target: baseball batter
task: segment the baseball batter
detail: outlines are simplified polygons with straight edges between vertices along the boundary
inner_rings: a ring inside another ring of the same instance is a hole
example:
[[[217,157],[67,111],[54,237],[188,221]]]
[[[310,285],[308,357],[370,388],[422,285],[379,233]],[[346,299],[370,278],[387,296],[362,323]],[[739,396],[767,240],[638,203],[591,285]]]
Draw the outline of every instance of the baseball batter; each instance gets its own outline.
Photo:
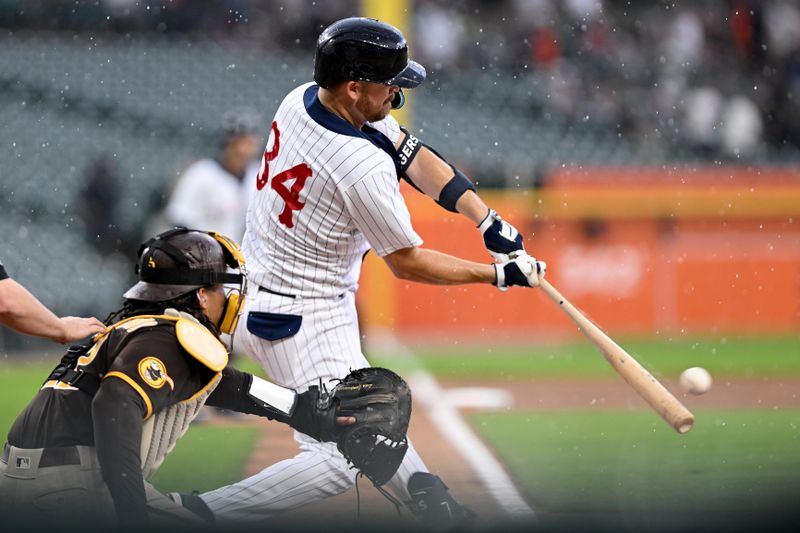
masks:
[[[404,103],[402,89],[416,87],[426,78],[425,68],[408,59],[405,37],[394,27],[372,19],[350,18],[335,22],[320,35],[316,49],[314,81],[290,91],[275,115],[247,219],[243,248],[250,264],[251,296],[246,309],[247,319],[239,329],[245,349],[258,360],[277,384],[300,391],[369,364],[362,353],[354,297],[363,256],[370,250],[383,258],[397,277],[432,284],[490,283],[503,288],[514,285],[535,287],[546,266],[523,252],[521,235],[479,200],[471,181],[398,125],[388,112]],[[200,495],[218,518],[247,520],[267,516],[342,492],[354,484],[354,473],[335,448],[295,433],[302,452],[236,484]],[[489,251],[506,260],[492,265],[471,262],[421,247],[422,240],[413,229],[398,183],[398,175],[407,179],[445,208],[468,216],[480,227]],[[452,525],[469,519],[472,513],[453,499],[440,479],[429,472],[411,445],[399,471],[387,486],[425,522],[434,525]]]

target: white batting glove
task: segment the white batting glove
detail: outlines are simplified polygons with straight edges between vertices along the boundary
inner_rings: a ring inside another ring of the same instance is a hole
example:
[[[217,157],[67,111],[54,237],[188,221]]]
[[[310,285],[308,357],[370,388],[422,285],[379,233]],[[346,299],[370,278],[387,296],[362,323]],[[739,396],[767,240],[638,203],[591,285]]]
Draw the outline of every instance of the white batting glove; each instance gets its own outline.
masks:
[[[507,262],[516,253],[524,253],[524,248],[522,243],[523,237],[515,227],[504,220],[493,210],[490,209],[488,213],[478,227],[482,234],[485,246],[494,259],[499,262]]]
[[[494,264],[496,277],[495,284],[501,291],[505,291],[509,287],[513,286],[534,287],[538,287],[540,278],[545,276],[547,266],[544,261],[539,261],[527,254],[523,253],[518,255],[513,259],[504,263]]]

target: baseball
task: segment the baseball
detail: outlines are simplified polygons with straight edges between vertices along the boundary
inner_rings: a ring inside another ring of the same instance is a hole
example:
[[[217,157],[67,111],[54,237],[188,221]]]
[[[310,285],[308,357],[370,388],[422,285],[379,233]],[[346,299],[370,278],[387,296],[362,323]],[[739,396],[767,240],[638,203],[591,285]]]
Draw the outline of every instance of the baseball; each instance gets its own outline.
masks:
[[[710,390],[712,383],[712,378],[709,372],[705,369],[701,367],[693,367],[685,370],[681,373],[679,381],[682,388],[687,392],[691,394],[698,395],[704,394]]]

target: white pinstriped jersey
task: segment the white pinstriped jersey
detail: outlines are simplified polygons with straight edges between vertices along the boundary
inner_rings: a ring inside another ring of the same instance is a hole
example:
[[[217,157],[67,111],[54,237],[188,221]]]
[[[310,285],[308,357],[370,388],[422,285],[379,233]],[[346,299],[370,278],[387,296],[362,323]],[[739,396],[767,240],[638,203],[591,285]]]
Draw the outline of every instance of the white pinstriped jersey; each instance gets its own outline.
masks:
[[[363,255],[371,248],[381,257],[401,249],[420,245],[422,241],[411,226],[409,213],[399,189],[392,144],[400,134],[398,123],[390,116],[378,123],[367,125],[360,131],[322,106],[317,97],[318,87],[310,82],[291,91],[279,107],[272,125],[256,186],[257,190],[249,206],[243,246],[251,281],[259,286],[281,293],[306,297],[331,297],[356,289]]]

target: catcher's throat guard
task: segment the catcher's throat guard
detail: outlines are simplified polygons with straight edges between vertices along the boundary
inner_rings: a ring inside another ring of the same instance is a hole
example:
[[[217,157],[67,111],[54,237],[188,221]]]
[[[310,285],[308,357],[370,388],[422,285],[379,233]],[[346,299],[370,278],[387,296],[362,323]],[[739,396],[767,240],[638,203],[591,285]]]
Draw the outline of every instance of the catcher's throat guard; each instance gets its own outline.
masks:
[[[338,406],[337,416],[353,416],[357,419],[354,425],[343,428],[336,439],[338,449],[350,463],[378,487],[386,483],[397,471],[408,449],[407,433],[412,405],[410,388],[400,376],[385,368],[365,368],[352,371],[335,387],[330,396]]]

